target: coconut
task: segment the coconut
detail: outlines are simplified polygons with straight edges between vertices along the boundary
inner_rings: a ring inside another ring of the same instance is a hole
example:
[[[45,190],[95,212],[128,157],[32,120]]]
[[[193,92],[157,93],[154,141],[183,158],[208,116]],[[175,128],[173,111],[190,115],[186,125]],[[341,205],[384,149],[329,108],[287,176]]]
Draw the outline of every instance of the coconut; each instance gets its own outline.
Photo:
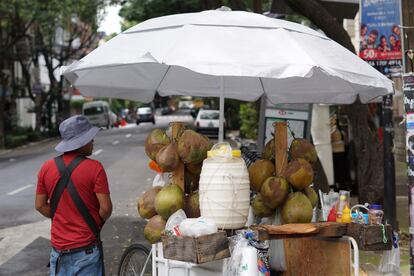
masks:
[[[264,149],[263,150],[262,154],[262,158],[272,161],[276,160],[275,159],[275,147],[274,140],[273,138],[267,142]]]
[[[194,191],[198,190],[199,186],[200,175],[196,175],[188,171],[186,173],[185,171],[184,177],[185,187],[189,187],[185,189],[190,189],[187,191]]]
[[[250,188],[255,191],[260,191],[262,185],[265,180],[273,175],[275,171],[275,168],[272,162],[268,160],[263,159],[255,161],[253,164],[250,165],[248,170],[249,174],[250,184]]]
[[[184,210],[188,218],[196,218],[200,217],[199,197],[199,193],[198,192],[194,192],[194,193],[187,195],[186,194],[185,201],[185,205]]]
[[[297,159],[292,161],[288,163],[288,165],[285,171],[284,172],[284,176],[293,187],[298,190],[301,190],[307,187],[312,183],[313,179],[313,171],[312,167],[309,162],[304,159],[300,158]]]
[[[176,170],[179,165],[180,160],[177,152],[177,148],[175,143],[171,143],[167,145],[160,149],[156,155],[156,162],[161,168],[163,172],[171,172],[175,170]]]
[[[166,224],[166,220],[159,215],[155,215],[149,220],[144,229],[144,237],[152,244],[159,242],[161,239],[161,235],[165,229]]]
[[[185,130],[178,140],[178,153],[182,161],[187,164],[192,163],[194,164],[202,162],[207,156],[207,151],[211,148],[211,144],[209,140],[205,137],[192,130]]]
[[[308,187],[302,190],[302,192],[307,196],[311,203],[313,209],[314,208],[315,208],[318,202],[318,196],[315,190],[311,187]]]
[[[184,194],[180,187],[174,184],[171,184],[164,187],[160,190],[156,196],[155,201],[155,208],[156,212],[160,215],[166,220],[175,212],[180,209],[183,209],[184,205]]]
[[[315,163],[316,162],[318,157],[316,151],[315,146],[305,139],[304,139],[297,138],[292,141],[289,151],[289,153],[292,159],[301,158],[305,159],[306,160],[311,163]]]
[[[268,207],[274,209],[281,205],[285,199],[289,192],[289,186],[287,181],[282,177],[270,177],[266,179],[261,188],[260,193],[261,194],[263,203]]]
[[[201,173],[202,163],[192,164],[193,163],[189,163],[185,165],[186,169],[191,173],[195,175],[200,175]]]
[[[160,129],[153,129],[147,137],[145,143],[145,151],[148,157],[152,160],[156,161],[156,156],[159,150],[170,143],[170,139],[167,135],[164,130]]]
[[[152,217],[157,214],[154,206],[155,198],[158,193],[162,188],[163,187],[158,186],[154,187],[142,194],[138,201],[137,207],[139,215],[143,218],[148,219]]]
[[[301,192],[296,192],[289,194],[284,204],[283,205],[281,214],[283,223],[307,223],[311,222],[313,214],[313,210],[312,205],[310,201],[306,195]]]
[[[253,211],[253,212],[255,216],[260,218],[264,217],[268,217],[273,215],[275,210],[266,206],[263,202],[262,197],[260,193],[258,193],[253,200],[251,204]]]

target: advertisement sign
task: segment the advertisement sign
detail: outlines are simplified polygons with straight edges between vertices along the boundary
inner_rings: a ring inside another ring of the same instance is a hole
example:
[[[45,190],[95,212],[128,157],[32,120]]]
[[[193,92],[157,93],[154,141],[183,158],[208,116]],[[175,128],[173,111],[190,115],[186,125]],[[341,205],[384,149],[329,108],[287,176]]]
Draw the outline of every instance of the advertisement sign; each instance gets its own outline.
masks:
[[[407,161],[408,165],[408,173],[409,177],[414,177],[414,75],[410,74],[404,74],[403,77],[404,101],[405,108],[406,114],[406,128],[407,130],[406,137]]]
[[[290,105],[282,106],[279,105],[278,108],[267,108],[265,112],[265,127],[264,144],[266,144],[269,140],[273,138],[274,127],[273,124],[275,122],[283,121],[287,122],[288,126],[288,146],[294,138],[306,138],[308,130],[309,113],[309,109],[308,105],[305,105],[308,110],[304,109],[300,110],[289,109]]]
[[[401,30],[399,26],[401,21],[400,8],[400,0],[361,0],[361,14],[360,43],[359,56],[385,75],[399,74],[401,72],[402,64],[401,35]]]

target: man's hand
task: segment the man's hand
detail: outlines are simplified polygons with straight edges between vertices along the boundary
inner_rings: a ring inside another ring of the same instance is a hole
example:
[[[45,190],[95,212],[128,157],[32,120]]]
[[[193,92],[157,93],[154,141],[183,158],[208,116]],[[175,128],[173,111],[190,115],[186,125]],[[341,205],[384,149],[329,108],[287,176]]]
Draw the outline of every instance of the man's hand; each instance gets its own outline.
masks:
[[[97,198],[99,202],[99,214],[101,218],[105,221],[106,220],[109,218],[112,212],[112,203],[109,194],[106,194],[96,193]]]
[[[48,202],[48,198],[46,194],[36,194],[35,202],[35,206],[36,210],[42,214],[44,216],[48,218],[51,218],[51,210],[50,205]]]

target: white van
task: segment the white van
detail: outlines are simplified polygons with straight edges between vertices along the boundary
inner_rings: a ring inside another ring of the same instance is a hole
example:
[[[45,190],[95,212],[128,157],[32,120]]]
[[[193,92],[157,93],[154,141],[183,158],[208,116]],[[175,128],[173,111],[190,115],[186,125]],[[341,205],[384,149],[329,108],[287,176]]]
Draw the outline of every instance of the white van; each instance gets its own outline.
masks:
[[[91,124],[92,124],[99,127],[104,127],[108,128],[113,127],[115,122],[116,122],[116,115],[109,109],[109,105],[107,102],[103,101],[95,101],[91,102],[88,102],[83,104],[83,112],[82,110],[83,115],[87,117]]]

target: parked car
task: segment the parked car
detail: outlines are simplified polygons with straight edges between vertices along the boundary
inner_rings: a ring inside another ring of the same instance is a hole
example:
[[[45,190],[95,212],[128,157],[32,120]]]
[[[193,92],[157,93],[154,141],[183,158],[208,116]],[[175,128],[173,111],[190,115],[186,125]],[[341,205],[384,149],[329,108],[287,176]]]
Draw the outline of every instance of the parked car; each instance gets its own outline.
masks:
[[[212,136],[216,137],[218,136],[219,128],[219,111],[217,110],[207,110],[201,109],[198,113],[195,122],[194,122],[197,132],[204,134],[208,136]]]
[[[155,124],[155,116],[154,112],[151,107],[142,107],[137,109],[137,117],[136,124],[138,125],[143,122],[152,122],[152,124]]]
[[[184,110],[188,110],[194,107],[194,105],[192,101],[190,100],[180,100],[178,104],[178,108]]]
[[[83,115],[87,117],[91,124],[100,127],[105,127],[109,129],[109,128],[114,126],[116,122],[117,119],[115,114],[109,109],[109,105],[107,102],[103,101],[94,101],[92,102],[87,102],[83,104],[82,111]]]

